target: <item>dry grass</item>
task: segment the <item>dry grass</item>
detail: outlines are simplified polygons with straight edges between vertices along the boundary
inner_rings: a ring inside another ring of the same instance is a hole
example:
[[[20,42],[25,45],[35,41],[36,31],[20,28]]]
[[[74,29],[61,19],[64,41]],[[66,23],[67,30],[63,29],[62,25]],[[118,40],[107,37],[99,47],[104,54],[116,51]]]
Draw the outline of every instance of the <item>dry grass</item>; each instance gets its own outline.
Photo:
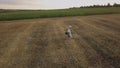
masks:
[[[119,43],[120,37],[120,15],[118,14],[113,14],[111,15],[104,15],[86,16],[70,17],[58,18],[38,19],[29,20],[9,21],[1,21],[0,24],[0,68],[120,68],[120,41]],[[65,30],[68,25],[72,25],[73,37],[72,39],[68,39],[65,35]]]

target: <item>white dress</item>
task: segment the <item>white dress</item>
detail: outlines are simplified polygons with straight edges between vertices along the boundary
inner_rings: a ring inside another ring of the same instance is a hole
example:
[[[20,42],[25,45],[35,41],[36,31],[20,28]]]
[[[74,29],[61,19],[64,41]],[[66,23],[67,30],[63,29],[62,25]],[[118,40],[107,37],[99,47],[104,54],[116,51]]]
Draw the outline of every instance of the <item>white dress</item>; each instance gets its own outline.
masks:
[[[70,28],[67,29],[68,35],[71,39],[72,37],[72,33]]]

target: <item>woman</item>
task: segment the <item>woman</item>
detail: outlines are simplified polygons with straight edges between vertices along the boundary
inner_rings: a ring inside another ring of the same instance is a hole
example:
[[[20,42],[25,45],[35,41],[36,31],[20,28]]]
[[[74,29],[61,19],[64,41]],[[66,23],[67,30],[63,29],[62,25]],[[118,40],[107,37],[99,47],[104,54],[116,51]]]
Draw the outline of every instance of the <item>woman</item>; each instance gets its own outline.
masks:
[[[70,38],[72,38],[72,34],[71,27],[73,26],[68,26],[68,27],[65,34]]]

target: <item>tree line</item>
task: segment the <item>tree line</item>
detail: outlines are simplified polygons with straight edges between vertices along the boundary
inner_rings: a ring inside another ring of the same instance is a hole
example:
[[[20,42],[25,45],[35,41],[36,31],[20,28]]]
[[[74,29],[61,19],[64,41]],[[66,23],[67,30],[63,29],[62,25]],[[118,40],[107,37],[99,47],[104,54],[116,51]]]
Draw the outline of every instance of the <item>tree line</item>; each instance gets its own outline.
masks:
[[[70,9],[79,8],[91,8],[104,7],[120,7],[120,4],[114,3],[112,6],[109,2],[107,5],[95,5],[87,6],[75,7],[70,8]]]

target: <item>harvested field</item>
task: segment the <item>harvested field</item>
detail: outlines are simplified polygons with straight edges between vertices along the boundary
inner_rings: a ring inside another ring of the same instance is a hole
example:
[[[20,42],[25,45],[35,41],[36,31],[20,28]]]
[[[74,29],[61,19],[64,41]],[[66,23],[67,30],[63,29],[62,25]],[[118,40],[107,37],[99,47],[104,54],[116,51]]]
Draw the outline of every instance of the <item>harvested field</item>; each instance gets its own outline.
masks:
[[[7,21],[0,21],[0,68],[120,68],[120,18],[120,14],[111,14],[109,15],[102,15],[84,16],[70,17],[56,18],[36,19],[27,20]],[[67,38],[65,34],[65,30],[68,25],[72,25],[72,29],[73,37],[72,39]]]

